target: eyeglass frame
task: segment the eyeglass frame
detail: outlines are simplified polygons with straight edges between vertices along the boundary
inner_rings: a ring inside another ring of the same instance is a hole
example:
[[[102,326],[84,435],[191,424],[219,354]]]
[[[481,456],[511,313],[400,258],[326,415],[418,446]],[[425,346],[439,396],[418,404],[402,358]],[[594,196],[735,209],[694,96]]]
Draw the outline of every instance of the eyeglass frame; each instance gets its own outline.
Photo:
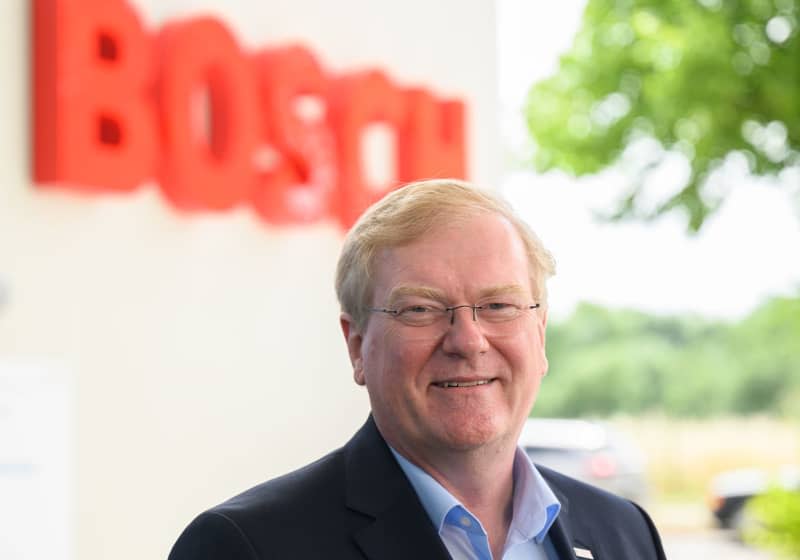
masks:
[[[449,325],[454,325],[455,315],[454,310],[461,308],[469,308],[472,310],[473,322],[478,322],[478,311],[485,308],[485,305],[473,304],[462,304],[458,305],[444,307],[442,311],[450,313]],[[371,307],[366,309],[371,312],[379,312],[387,314],[402,322],[399,318],[400,314],[403,310],[399,309],[380,308],[376,307]],[[521,311],[529,311],[533,309],[541,308],[541,303],[525,304],[518,309]],[[404,323],[408,326],[415,328],[419,328],[431,325],[415,325]],[[519,317],[517,316],[501,322],[509,322]]]

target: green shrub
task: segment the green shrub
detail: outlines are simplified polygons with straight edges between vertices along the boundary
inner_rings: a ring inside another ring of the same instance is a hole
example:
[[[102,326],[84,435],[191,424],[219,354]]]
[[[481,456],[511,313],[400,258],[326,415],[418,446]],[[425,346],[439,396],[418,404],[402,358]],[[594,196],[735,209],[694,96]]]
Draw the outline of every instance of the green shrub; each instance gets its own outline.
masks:
[[[765,494],[754,498],[747,505],[748,514],[752,516],[755,522],[746,532],[745,538],[754,545],[770,549],[786,558],[800,559],[800,492],[780,489],[774,489]]]

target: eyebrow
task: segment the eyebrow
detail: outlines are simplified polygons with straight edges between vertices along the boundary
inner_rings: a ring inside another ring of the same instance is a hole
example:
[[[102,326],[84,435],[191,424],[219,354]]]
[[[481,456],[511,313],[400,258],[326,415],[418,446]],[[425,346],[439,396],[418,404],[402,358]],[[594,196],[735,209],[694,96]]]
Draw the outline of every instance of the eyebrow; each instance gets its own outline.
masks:
[[[444,292],[438,289],[432,287],[426,286],[400,285],[392,289],[388,298],[388,305],[393,305],[398,301],[406,297],[419,297],[444,302],[446,299]]]
[[[480,299],[484,299],[488,297],[491,297],[507,295],[514,295],[525,296],[528,291],[518,284],[507,284],[505,285],[492,286],[481,291]]]

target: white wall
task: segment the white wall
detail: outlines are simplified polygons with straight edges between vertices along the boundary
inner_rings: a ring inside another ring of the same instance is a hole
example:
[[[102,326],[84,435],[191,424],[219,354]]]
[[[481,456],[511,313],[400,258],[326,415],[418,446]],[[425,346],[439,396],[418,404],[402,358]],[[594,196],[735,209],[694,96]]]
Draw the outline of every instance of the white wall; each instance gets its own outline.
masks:
[[[246,208],[216,216],[177,214],[152,185],[145,185],[133,195],[112,198],[81,196],[69,191],[40,190],[33,187],[29,173],[28,1],[8,0],[0,3],[0,31],[6,46],[0,52],[0,281],[8,292],[6,304],[0,303],[0,361],[46,361],[71,374],[72,416],[62,420],[72,427],[70,522],[73,542],[67,558],[86,560],[164,558],[180,531],[196,513],[256,483],[300,465],[343,443],[368,414],[366,394],[352,383],[346,352],[338,328],[338,309],[331,282],[342,235],[331,223],[301,228],[277,228],[261,222]],[[408,0],[401,2],[366,0],[297,0],[290,2],[139,0],[134,3],[152,29],[167,19],[209,11],[224,20],[246,47],[300,41],[313,50],[327,68],[338,71],[379,67],[402,85],[421,84],[442,95],[464,98],[468,109],[470,178],[488,186],[499,178],[496,120],[494,3],[456,0]]]

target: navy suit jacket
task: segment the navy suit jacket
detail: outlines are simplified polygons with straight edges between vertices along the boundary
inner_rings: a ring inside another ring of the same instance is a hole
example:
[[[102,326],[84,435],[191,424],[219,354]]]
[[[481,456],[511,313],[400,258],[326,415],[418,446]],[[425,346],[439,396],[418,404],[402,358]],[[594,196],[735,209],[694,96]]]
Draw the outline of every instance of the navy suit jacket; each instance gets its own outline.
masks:
[[[303,468],[255,487],[199,515],[182,533],[169,555],[169,560],[262,560],[271,559],[446,560],[450,557],[414,490],[394,458],[371,417],[345,446]],[[574,546],[590,550],[595,560],[666,560],[658,534],[646,513],[634,504],[545,468],[537,467],[562,504],[562,509],[549,534],[560,559],[575,560]]]

